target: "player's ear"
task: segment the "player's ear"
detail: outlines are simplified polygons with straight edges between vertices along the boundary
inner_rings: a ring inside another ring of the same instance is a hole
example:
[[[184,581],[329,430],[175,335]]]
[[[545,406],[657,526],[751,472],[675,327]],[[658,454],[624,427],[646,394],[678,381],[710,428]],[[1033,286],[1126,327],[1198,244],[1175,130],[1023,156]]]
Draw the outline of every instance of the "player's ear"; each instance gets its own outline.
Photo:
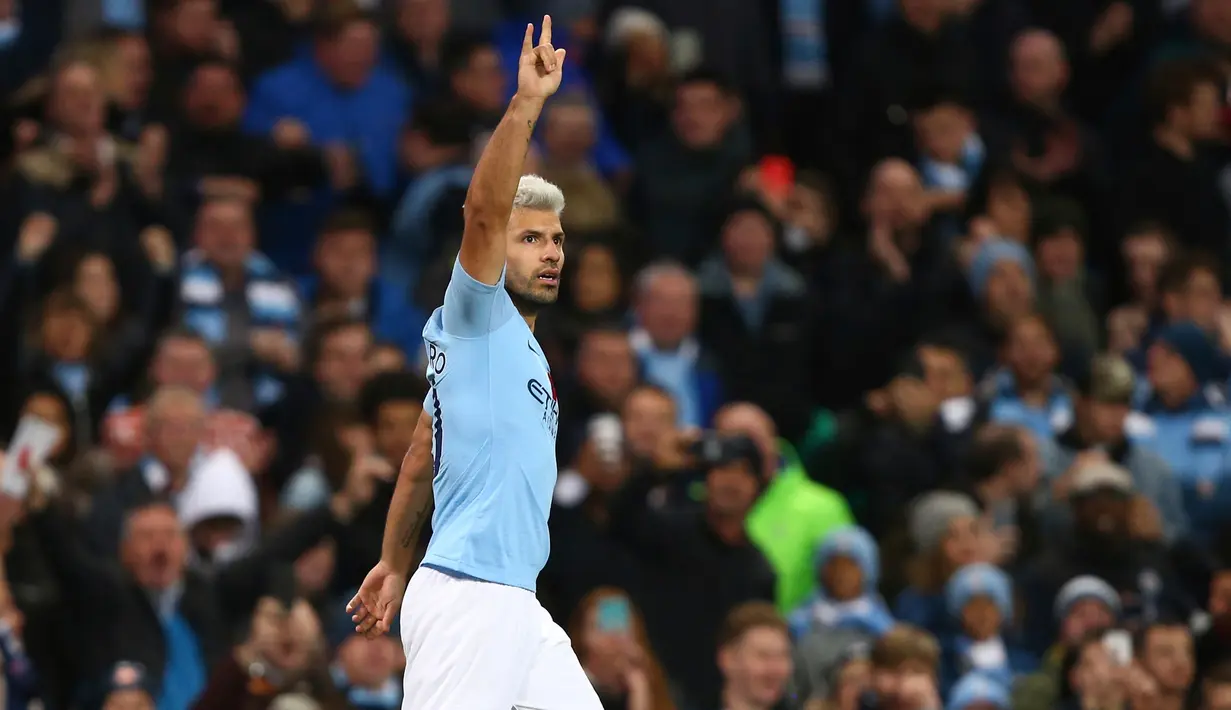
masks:
[[[733,650],[729,644],[719,648],[716,655],[717,665],[724,675],[728,675],[733,664]]]

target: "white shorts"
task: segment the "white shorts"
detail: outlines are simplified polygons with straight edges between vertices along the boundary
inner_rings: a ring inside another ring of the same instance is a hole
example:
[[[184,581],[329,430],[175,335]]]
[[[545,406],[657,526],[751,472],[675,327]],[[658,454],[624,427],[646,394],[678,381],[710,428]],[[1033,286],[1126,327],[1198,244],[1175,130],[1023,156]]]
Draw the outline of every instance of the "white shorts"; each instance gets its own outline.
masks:
[[[570,645],[568,636],[541,606],[534,594],[524,589],[474,580],[455,578],[434,569],[419,567],[408,584],[401,612],[401,636],[407,659],[402,710],[601,710],[600,702]]]

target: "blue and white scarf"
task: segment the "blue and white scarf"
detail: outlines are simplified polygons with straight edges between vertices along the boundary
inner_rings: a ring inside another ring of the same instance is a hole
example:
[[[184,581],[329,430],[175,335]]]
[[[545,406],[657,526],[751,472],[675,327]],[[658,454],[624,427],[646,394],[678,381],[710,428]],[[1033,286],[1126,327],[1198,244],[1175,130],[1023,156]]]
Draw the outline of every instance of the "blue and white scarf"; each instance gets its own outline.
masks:
[[[852,600],[844,602],[834,601],[819,593],[788,615],[788,623],[793,637],[798,639],[814,628],[840,628],[857,630],[878,637],[890,629],[896,623],[883,601],[876,593],[869,593]]]
[[[200,251],[194,249],[184,256],[180,287],[184,324],[196,332],[213,347],[226,343],[229,324],[225,304],[225,288],[219,273]],[[286,280],[271,261],[263,255],[254,252],[246,262],[245,296],[249,312],[250,328],[276,328],[297,336],[301,318],[301,309],[295,287]],[[285,387],[272,371],[265,370],[257,373],[253,381],[255,402],[260,406],[271,404],[281,397]]]
[[[919,165],[920,175],[925,188],[949,193],[966,192],[978,178],[982,170],[986,157],[986,148],[980,136],[975,132],[966,138],[958,164],[945,163],[926,157],[921,158]],[[944,215],[940,222],[941,235],[946,240],[951,239],[960,234],[962,230],[962,222],[959,215]]]
[[[795,90],[816,91],[827,87],[831,80],[825,24],[826,14],[826,0],[780,0],[784,82]]]

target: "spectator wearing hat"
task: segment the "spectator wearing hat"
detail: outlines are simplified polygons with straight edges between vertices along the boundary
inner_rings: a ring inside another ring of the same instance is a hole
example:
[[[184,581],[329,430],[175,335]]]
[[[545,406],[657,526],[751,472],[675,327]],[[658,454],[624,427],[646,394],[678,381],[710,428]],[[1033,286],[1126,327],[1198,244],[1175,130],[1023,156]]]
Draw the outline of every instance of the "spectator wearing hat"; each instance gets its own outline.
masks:
[[[1181,487],[1184,508],[1188,516],[1193,537],[1204,542],[1213,538],[1231,502],[1231,458],[1231,420],[1219,385],[1225,377],[1225,362],[1214,341],[1197,325],[1191,322],[1170,325],[1162,329],[1148,351],[1147,375],[1150,387],[1139,410],[1126,420],[1126,430],[1133,441],[1160,456],[1170,467]]]
[[[946,607],[954,631],[942,640],[942,655],[940,682],[941,693],[949,696],[949,689],[964,675],[971,672],[981,673],[1007,691],[1016,676],[1033,671],[1038,661],[1005,637],[1015,620],[1012,583],[1007,574],[997,567],[982,562],[959,569],[948,582],[945,589]]]
[[[1055,643],[1042,657],[1042,665],[1038,671],[1020,679],[1013,686],[1013,707],[1018,710],[1050,710],[1059,697],[1061,682],[1060,673],[1065,655],[1092,634],[1100,633],[1115,626],[1120,615],[1120,596],[1107,582],[1094,576],[1082,575],[1067,582],[1057,595],[1054,607],[1057,633]]]
[[[1181,614],[1190,612],[1191,603],[1178,587],[1167,549],[1159,537],[1142,533],[1156,532],[1141,529],[1150,516],[1140,509],[1149,502],[1137,496],[1132,474],[1116,464],[1103,461],[1082,464],[1074,473],[1068,495],[1073,521],[1071,533],[1048,547],[1023,575],[1022,584],[1028,619],[1046,619],[1052,616],[1056,595],[1068,580],[1084,574],[1093,575],[1105,580],[1119,594],[1125,620],[1155,619],[1163,612]],[[1036,638],[1030,647],[1040,649],[1047,647],[1051,639]],[[1038,634],[1044,627],[1033,622],[1026,628]]]
[[[1016,320],[1033,312],[1035,308],[1036,290],[1036,268],[1029,251],[1020,243],[1001,238],[992,238],[984,241],[977,247],[966,271],[968,284],[978,306],[979,314],[977,321],[970,325],[972,340],[980,345],[971,351],[972,369],[976,377],[981,377],[993,366],[1000,343]]]
[[[1056,446],[1043,449],[1043,476],[1045,483],[1036,497],[1046,531],[1056,537],[1064,536],[1072,526],[1069,516],[1068,491],[1076,469],[1092,461],[1106,460],[1123,467],[1131,474],[1136,492],[1150,501],[1159,512],[1164,540],[1172,541],[1187,533],[1188,520],[1183,506],[1179,484],[1168,466],[1156,453],[1125,436],[1125,422],[1129,419],[1135,388],[1135,378],[1131,365],[1119,355],[1102,355],[1094,357],[1076,380],[1073,422],[1056,438]]]
[[[1154,264],[1152,287],[1157,294],[1152,304],[1148,302],[1136,307],[1139,315],[1119,318],[1137,321],[1134,348],[1128,356],[1135,369],[1140,373],[1146,372],[1149,348],[1164,329],[1180,323],[1191,322],[1207,333],[1219,333],[1223,288],[1220,261],[1200,252],[1177,252],[1174,236],[1167,232],[1153,238],[1163,246],[1136,246],[1136,250],[1125,255],[1130,269],[1147,270]],[[1145,284],[1136,284],[1150,274],[1141,275],[1133,272],[1135,290],[1142,291]],[[1139,244],[1144,241],[1140,236],[1128,244]],[[1109,316],[1109,330],[1112,326],[1112,316]],[[1163,227],[1153,226],[1158,231]]]
[[[864,528],[854,526],[833,531],[817,549],[814,566],[818,591],[806,602],[795,609],[787,618],[793,637],[799,639],[815,628],[857,628],[874,637],[881,635],[893,625],[894,621],[877,590],[880,572],[879,553],[876,542]]]
[[[963,676],[950,690],[949,699],[945,706],[945,710],[1008,710],[1011,706],[1009,691],[1003,683],[979,671],[973,671]]]
[[[909,534],[916,553],[909,570],[910,586],[899,595],[894,604],[894,616],[900,621],[918,626],[937,635],[942,635],[951,628],[945,606],[944,589],[953,573],[968,564],[978,561],[980,550],[979,518],[980,512],[977,503],[967,495],[954,492],[938,491],[921,496],[912,506],[909,515]]]

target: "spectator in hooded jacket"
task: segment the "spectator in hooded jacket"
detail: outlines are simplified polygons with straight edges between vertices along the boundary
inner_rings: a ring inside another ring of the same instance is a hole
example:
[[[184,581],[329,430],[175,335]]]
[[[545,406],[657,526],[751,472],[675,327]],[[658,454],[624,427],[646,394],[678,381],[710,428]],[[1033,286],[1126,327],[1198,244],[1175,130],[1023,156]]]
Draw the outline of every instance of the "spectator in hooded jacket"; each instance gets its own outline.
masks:
[[[1018,680],[1013,687],[1013,706],[1021,710],[1048,710],[1054,706],[1061,689],[1061,668],[1066,654],[1091,635],[1113,628],[1119,619],[1121,609],[1119,594],[1106,581],[1091,575],[1082,575],[1069,580],[1061,589],[1056,598],[1054,608],[1055,625],[1058,630],[1056,642],[1042,655],[1042,664],[1038,671]],[[1026,623],[1043,623],[1042,619],[1028,619]]]
[[[1195,540],[1208,541],[1215,534],[1231,501],[1231,419],[1218,383],[1225,378],[1223,358],[1212,339],[1194,323],[1180,323],[1163,328],[1148,353],[1148,376],[1150,388],[1141,410],[1126,421],[1126,430],[1133,441],[1160,456],[1170,467],[1180,484],[1185,508]]]

